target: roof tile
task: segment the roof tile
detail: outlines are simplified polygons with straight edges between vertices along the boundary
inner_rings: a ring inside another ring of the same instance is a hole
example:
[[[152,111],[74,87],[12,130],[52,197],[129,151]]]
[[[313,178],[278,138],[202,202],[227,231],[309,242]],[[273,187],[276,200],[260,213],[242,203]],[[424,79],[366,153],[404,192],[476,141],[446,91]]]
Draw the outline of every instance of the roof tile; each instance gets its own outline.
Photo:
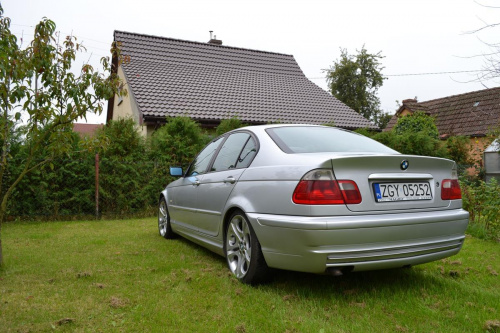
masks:
[[[289,55],[159,37],[115,31],[115,41],[122,41],[122,54],[130,56],[130,63],[122,65],[131,91],[135,98],[144,119],[188,114],[195,119],[211,119],[220,120],[237,115],[242,121],[259,122],[280,121],[286,123],[300,123],[322,124],[334,121],[337,126],[347,128],[358,128],[362,127],[377,128],[372,123],[306,78],[293,56]]]
[[[420,111],[426,112],[435,117],[435,122],[440,134],[474,136],[482,136],[487,134],[500,126],[500,87],[499,87],[450,96],[424,102],[417,102],[414,100],[404,100],[402,105],[397,112],[391,119],[384,131],[388,131],[392,129],[397,122],[397,116],[405,108],[413,112]]]

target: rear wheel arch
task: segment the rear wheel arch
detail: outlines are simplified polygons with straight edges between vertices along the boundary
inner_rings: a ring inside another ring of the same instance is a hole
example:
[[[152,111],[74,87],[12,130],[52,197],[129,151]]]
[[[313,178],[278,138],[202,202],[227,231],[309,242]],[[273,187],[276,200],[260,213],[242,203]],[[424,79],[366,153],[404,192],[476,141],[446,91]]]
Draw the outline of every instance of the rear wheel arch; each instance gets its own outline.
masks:
[[[241,208],[234,206],[227,210],[224,216],[222,225],[222,229],[223,241],[225,241],[227,232],[227,227],[230,221],[231,216],[232,216],[235,211],[242,211],[244,214],[244,212]]]
[[[230,270],[242,283],[254,285],[267,282],[270,278],[270,271],[262,252],[260,243],[248,218],[243,210],[236,207],[227,212],[225,217],[223,243],[223,252]]]

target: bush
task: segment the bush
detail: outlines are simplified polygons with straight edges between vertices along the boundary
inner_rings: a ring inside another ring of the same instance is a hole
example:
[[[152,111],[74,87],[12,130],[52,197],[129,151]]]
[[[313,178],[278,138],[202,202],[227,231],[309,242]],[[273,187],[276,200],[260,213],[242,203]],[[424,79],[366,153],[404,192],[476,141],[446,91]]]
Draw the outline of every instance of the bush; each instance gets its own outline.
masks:
[[[99,132],[98,137],[98,141],[108,143],[101,149],[100,156],[100,175],[99,182],[100,210],[103,214],[119,216],[128,216],[133,212],[140,210],[146,210],[154,205],[149,194],[145,189],[150,179],[153,164],[147,160],[145,142],[138,132],[135,124],[132,119],[121,119],[116,121],[112,121]]]
[[[63,158],[58,159],[35,170],[25,176],[14,190],[8,204],[7,215],[14,216],[41,216],[56,219],[60,216],[68,214],[81,216],[91,214],[95,209],[94,190],[93,186],[95,177],[94,166],[94,159],[87,152],[79,150],[80,138],[76,133],[72,133],[70,139],[71,151]],[[21,170],[21,166],[26,156],[26,150],[30,148],[28,144],[15,148],[15,155],[9,163],[9,168],[6,181],[10,182],[14,180]],[[46,156],[41,155],[34,157],[40,160]]]
[[[368,128],[359,128],[355,130],[354,131],[354,132],[365,136],[371,138],[375,135],[379,133],[379,132],[372,130]]]
[[[456,162],[458,166],[460,175],[464,173],[466,169],[474,164],[474,161],[471,159],[469,154],[471,147],[469,138],[464,136],[451,136],[446,141],[446,148],[448,153],[448,157]]]
[[[236,118],[238,117],[232,117],[234,118],[226,119],[222,120],[218,127],[216,129],[216,135],[219,136],[223,134],[232,130],[240,128],[246,126],[246,124],[243,124],[240,119]]]
[[[417,113],[399,118],[397,123],[391,132],[386,132],[374,133],[366,129],[360,129],[356,131],[377,141],[401,153],[428,156],[447,158],[454,160],[462,170],[469,166],[472,162],[469,157],[469,152],[470,146],[468,137],[458,136],[451,137],[445,142],[439,140],[437,128],[434,123],[434,119],[421,112],[415,112]]]
[[[197,153],[210,137],[203,133],[199,125],[188,117],[170,118],[166,125],[157,130],[147,142],[139,135],[133,120],[125,119],[111,122],[94,137],[82,140],[77,134],[73,133],[71,142],[72,148],[64,159],[54,160],[52,164],[33,172],[25,177],[14,192],[8,206],[8,216],[29,216],[59,219],[69,215],[95,215],[95,173],[94,162],[96,151],[100,156],[100,210],[103,215],[124,217],[138,215],[151,215],[156,209],[159,192],[173,179],[169,174],[169,166],[180,166],[187,167]],[[455,158],[459,161],[464,161],[463,155],[466,138],[449,139],[446,144],[419,132],[398,134],[391,132],[374,133],[365,130],[357,132],[371,136],[376,140],[403,153]],[[464,207],[471,211],[472,219],[491,233],[500,228],[495,214],[499,215],[500,200],[498,196],[498,185],[464,182]],[[18,166],[29,146],[21,136],[10,144],[11,162],[3,180],[7,185],[20,171]],[[244,126],[237,118],[221,121],[218,131],[223,132]]]
[[[470,212],[470,230],[474,231],[474,236],[491,239],[500,239],[500,187],[495,178],[487,183],[481,180],[473,182],[461,181],[463,205],[464,209]]]
[[[146,148],[144,140],[138,133],[134,120],[127,118],[111,121],[108,125],[99,130],[97,134],[97,140],[104,143],[99,149],[102,157],[129,160],[133,160],[139,158],[144,155]]]
[[[382,132],[376,134],[371,138],[403,154],[421,155],[425,156],[444,157],[450,157],[443,143],[437,139],[429,136],[423,132],[398,134],[392,131],[390,132]]]
[[[7,215],[11,218],[15,217],[58,220],[70,216],[93,216],[95,212],[95,156],[98,152],[100,157],[99,178],[99,212],[108,217],[124,217],[142,215],[152,215],[156,209],[159,192],[173,179],[169,175],[169,165],[180,165],[187,166],[207,140],[197,123],[186,117],[170,119],[166,125],[153,134],[152,138],[147,143],[139,134],[132,119],[123,119],[113,121],[103,128],[93,137],[82,139],[76,133],[72,133],[71,148],[66,156],[28,174],[15,190],[9,202]],[[12,142],[10,146],[12,155],[8,170],[4,175],[5,185],[12,181],[21,171],[19,165],[25,157],[29,144],[19,139]],[[51,152],[41,152],[46,155]]]
[[[177,117],[175,118],[170,118],[166,124],[154,132],[150,140],[149,160],[155,163],[150,175],[150,180],[145,187],[145,191],[150,197],[150,201],[156,205],[160,191],[170,182],[174,180],[170,175],[169,166],[182,166],[185,170],[206,141],[206,137],[203,134],[200,125],[188,117]]]
[[[202,133],[200,125],[188,117],[177,117],[170,118],[166,124],[154,132],[151,138],[150,145],[150,158],[159,162],[177,166],[187,166],[205,143],[204,137]]]
[[[421,133],[435,139],[438,139],[439,134],[433,118],[429,116],[422,112],[415,112],[413,114],[401,117],[399,117],[397,122],[392,131],[393,131],[397,134],[401,135],[413,133]]]

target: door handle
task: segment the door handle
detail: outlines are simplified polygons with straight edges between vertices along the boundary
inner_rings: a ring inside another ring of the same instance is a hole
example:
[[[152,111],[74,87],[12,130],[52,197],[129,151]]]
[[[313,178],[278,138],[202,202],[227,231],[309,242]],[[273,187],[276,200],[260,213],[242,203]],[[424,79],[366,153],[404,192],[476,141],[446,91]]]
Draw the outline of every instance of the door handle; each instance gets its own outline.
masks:
[[[200,185],[200,181],[198,180],[195,181],[191,184],[194,186],[199,186]]]
[[[234,184],[236,181],[234,177],[232,176],[227,177],[226,180],[225,178],[223,182],[226,183]]]

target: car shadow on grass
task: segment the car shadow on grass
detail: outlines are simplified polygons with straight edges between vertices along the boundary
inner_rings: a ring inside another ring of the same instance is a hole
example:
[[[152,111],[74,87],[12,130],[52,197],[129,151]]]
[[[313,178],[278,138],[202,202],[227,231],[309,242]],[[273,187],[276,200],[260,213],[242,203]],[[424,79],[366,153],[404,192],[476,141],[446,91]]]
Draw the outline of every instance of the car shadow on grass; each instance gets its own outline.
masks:
[[[273,279],[271,283],[261,287],[274,289],[285,294],[300,294],[318,297],[319,298],[329,298],[333,295],[349,296],[352,295],[375,294],[388,295],[402,293],[419,293],[422,289],[430,287],[437,289],[441,288],[444,282],[442,278],[435,274],[430,274],[420,266],[409,268],[402,268],[373,271],[353,272],[338,276],[311,274],[307,273],[278,270],[273,270]]]
[[[347,273],[341,276],[323,275],[274,269],[271,270],[271,277],[268,282],[258,286],[259,289],[279,291],[284,294],[301,293],[323,297],[327,293],[329,298],[332,294],[339,294],[343,295],[356,294],[371,293],[375,291],[384,293],[405,292],[414,292],[418,293],[423,287],[431,287],[439,289],[441,285],[445,282],[442,275],[429,273],[430,265],[420,265],[409,268],[401,268],[372,271],[355,272]],[[226,262],[225,258],[183,238],[179,238],[175,240],[181,243],[186,247],[206,258],[205,262],[211,265],[217,265],[218,269],[226,266]],[[223,276],[232,279],[237,279],[229,274],[229,269],[226,267],[228,274]]]

